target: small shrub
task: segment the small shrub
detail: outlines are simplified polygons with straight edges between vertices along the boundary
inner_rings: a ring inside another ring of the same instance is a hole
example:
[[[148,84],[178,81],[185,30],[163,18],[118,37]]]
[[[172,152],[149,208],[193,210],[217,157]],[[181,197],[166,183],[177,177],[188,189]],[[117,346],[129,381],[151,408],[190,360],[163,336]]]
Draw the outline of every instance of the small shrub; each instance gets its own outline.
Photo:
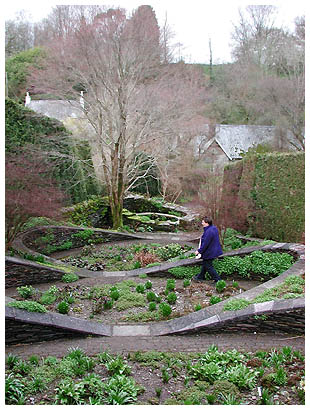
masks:
[[[155,301],[156,299],[156,294],[153,292],[148,292],[146,296],[148,301],[151,302]]]
[[[138,284],[136,288],[136,292],[144,294],[142,293],[145,293],[145,288],[143,284]]]
[[[113,305],[113,300],[106,300],[104,303],[104,310],[107,310],[112,309]]]
[[[167,317],[171,314],[172,310],[169,304],[165,303],[161,303],[159,306],[160,311],[162,315],[162,316]]]
[[[40,299],[40,303],[44,305],[48,305],[52,304],[56,301],[57,297],[54,295],[47,292],[46,292],[44,293],[43,293]]]
[[[184,288],[190,286],[190,282],[191,283],[189,279],[184,279],[183,284],[183,286]]]
[[[68,283],[73,282],[78,280],[79,278],[76,274],[72,273],[67,273],[62,276],[62,281]]]
[[[239,286],[238,282],[234,281],[232,283],[232,287],[237,288],[239,288]]]
[[[223,292],[226,287],[226,282],[223,280],[219,280],[216,284],[216,289],[219,293]]]
[[[156,305],[157,307],[156,302],[150,302],[149,305],[149,311],[155,311],[156,309]]]
[[[62,314],[67,314],[69,311],[69,304],[65,301],[61,301],[57,306],[57,311]]]
[[[175,304],[175,303],[177,299],[177,295],[173,292],[171,293],[169,293],[167,297],[167,300],[169,304]]]
[[[209,301],[211,305],[213,305],[217,303],[221,302],[222,299],[218,296],[217,295],[213,295],[211,296]]]
[[[207,401],[209,405],[213,405],[215,403],[216,397],[214,394],[207,394],[206,397]]]
[[[25,299],[29,298],[35,293],[35,289],[30,285],[26,285],[26,286],[17,287],[17,291],[20,296]]]
[[[145,284],[145,288],[147,289],[151,289],[152,287],[152,282],[151,281],[147,281]]]
[[[201,310],[202,308],[201,304],[200,303],[196,305],[195,304],[194,310],[197,311]]]
[[[171,291],[175,289],[175,287],[176,283],[174,279],[168,279],[166,285],[166,290],[170,292]]]
[[[119,293],[118,289],[112,289],[114,290],[110,291],[110,295],[113,300],[115,301],[119,299],[120,295],[120,293]]]

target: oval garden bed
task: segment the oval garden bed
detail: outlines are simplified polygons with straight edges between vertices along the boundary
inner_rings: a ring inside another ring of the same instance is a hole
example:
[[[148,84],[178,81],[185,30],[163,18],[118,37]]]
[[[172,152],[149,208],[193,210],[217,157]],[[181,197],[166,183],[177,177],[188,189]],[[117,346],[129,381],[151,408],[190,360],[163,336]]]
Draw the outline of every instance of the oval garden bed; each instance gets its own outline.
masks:
[[[22,286],[10,291],[10,296],[19,301],[11,306],[20,307],[26,309],[30,301],[34,307],[35,311],[57,312],[84,319],[89,319],[106,324],[115,324],[160,321],[180,317],[223,301],[257,286],[262,282],[278,275],[289,268],[293,262],[293,257],[287,253],[255,251],[242,257],[236,256],[229,256],[221,258],[215,261],[215,265],[223,280],[214,285],[210,278],[204,282],[195,282],[190,279],[199,272],[201,266],[181,266],[170,268],[166,273],[166,278],[155,276],[148,277],[146,274],[123,280],[117,277],[117,271],[115,278],[105,277],[80,279],[74,274],[64,274],[64,280],[68,283],[43,284],[36,288],[30,285]],[[162,253],[167,257],[179,252],[181,257],[188,248],[175,244],[166,245],[154,244],[136,244],[126,247],[119,246],[116,255],[122,256],[121,261],[115,261],[127,264],[128,253],[132,256],[131,264],[141,261],[145,263]],[[247,302],[247,304],[262,302],[275,299],[301,297],[304,293],[304,279],[293,276],[275,289],[270,289],[261,295],[259,299]],[[243,308],[242,299],[238,298],[231,306],[227,301],[227,310],[235,310]],[[109,246],[105,245],[99,252],[100,255],[114,260],[112,249],[110,254],[105,253]],[[93,268],[102,267],[91,252],[90,260],[82,259],[88,263],[93,262]],[[133,250],[135,246],[136,253],[132,254]],[[137,254],[139,259],[135,258]]]

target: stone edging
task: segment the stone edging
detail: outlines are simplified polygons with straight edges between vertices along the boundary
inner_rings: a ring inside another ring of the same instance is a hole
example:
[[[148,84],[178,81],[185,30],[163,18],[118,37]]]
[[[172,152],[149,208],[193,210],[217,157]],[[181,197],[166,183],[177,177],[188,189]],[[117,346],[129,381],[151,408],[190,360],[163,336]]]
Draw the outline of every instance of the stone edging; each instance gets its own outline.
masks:
[[[271,316],[278,315],[285,317],[297,312],[301,319],[295,331],[304,331],[304,317],[305,301],[304,297],[295,299],[277,300],[268,302],[250,305],[244,309],[236,311],[222,311],[223,304],[227,302],[226,300],[179,318],[148,324],[120,325],[105,325],[86,320],[54,313],[32,313],[6,306],[6,319],[31,324],[37,324],[52,328],[59,328],[80,334],[107,336],[157,336],[173,334],[181,334],[198,331],[216,331],[242,322],[247,326],[249,320],[251,330],[260,328],[258,320],[256,327],[254,317],[261,315]],[[243,298],[249,300],[260,294],[265,290],[276,286],[284,281],[288,275],[302,275],[305,270],[305,246],[300,244],[277,243],[263,246],[248,247],[237,251],[226,252],[223,256],[245,255],[255,250],[284,251],[293,253],[297,256],[297,260],[289,269],[278,276],[258,286],[231,298]],[[136,276],[142,273],[146,273],[150,275],[166,271],[172,267],[198,264],[196,259],[187,259],[138,270],[122,272],[96,272],[96,276]],[[288,323],[287,329],[294,328]],[[137,239],[144,239],[140,235]],[[294,316],[291,323],[295,322]],[[280,322],[278,316],[276,322]],[[86,270],[82,271],[93,273]]]

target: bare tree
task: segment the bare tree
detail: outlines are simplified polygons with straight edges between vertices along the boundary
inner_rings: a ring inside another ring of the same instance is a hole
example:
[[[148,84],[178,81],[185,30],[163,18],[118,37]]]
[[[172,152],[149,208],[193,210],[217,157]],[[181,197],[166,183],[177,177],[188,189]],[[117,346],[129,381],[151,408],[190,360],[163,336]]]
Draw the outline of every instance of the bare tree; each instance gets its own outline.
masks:
[[[128,20],[124,10],[116,9],[99,14],[89,22],[83,19],[74,31],[50,45],[50,57],[47,62],[46,70],[40,72],[44,79],[37,77],[37,82],[45,81],[46,87],[63,98],[77,98],[76,86],[80,84],[85,92],[85,107],[84,112],[87,123],[92,131],[92,142],[97,148],[105,184],[109,194],[114,230],[122,226],[122,218],[123,200],[126,190],[140,174],[134,160],[139,152],[154,153],[164,150],[166,141],[174,136],[179,135],[203,104],[205,91],[204,80],[197,72],[193,74],[184,64],[162,64],[163,49],[160,33],[154,11],[150,6],[140,6]]]
[[[34,43],[33,26],[30,20],[30,16],[28,16],[24,9],[19,12],[20,13],[16,13],[16,18],[13,20],[9,20],[5,22],[5,50],[6,58],[13,56],[21,51],[25,51],[32,47]]]

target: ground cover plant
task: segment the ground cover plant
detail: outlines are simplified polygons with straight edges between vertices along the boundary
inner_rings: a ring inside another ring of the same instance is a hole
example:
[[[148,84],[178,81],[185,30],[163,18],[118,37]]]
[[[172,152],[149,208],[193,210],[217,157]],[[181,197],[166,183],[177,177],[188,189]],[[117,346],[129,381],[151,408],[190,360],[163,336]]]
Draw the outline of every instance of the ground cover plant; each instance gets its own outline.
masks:
[[[251,301],[243,298],[231,299],[229,298],[258,285],[256,281],[230,281],[220,280],[215,287],[208,282],[202,283],[193,282],[188,279],[141,278],[129,279],[112,283],[100,282],[99,278],[80,281],[70,284],[55,284],[44,290],[47,285],[38,285],[39,289],[29,286],[18,287],[15,294],[11,294],[15,301],[9,303],[9,306],[43,313],[51,311],[85,319],[92,319],[102,323],[111,324],[130,322],[149,322],[165,320],[179,317],[226,300],[223,310],[240,310],[252,303],[259,303],[271,300],[303,297],[305,292],[305,282],[304,277],[291,275],[281,284],[273,288],[268,289]]]
[[[154,405],[175,405],[240,404],[247,405],[278,404],[303,405],[305,393],[304,386],[305,373],[304,356],[300,351],[294,351],[288,346],[278,350],[245,352],[235,350],[219,351],[216,345],[211,345],[205,353],[169,353],[154,351],[144,352],[136,351],[121,355],[103,351],[93,356],[89,356],[80,348],[71,348],[65,356],[59,358],[52,356],[45,357],[33,356],[23,359],[10,353],[6,357],[5,402],[10,405],[123,405],[127,404]]]
[[[104,323],[141,322],[157,321],[170,319],[182,316],[226,299],[256,285],[256,282],[248,283],[227,282],[223,281],[225,287],[218,290],[213,286],[207,283],[184,282],[183,280],[169,278],[167,279],[157,277],[153,278],[138,278],[125,280],[107,284],[107,279],[101,283],[99,279],[87,279],[69,284],[59,283],[49,286],[44,284],[33,286],[21,286],[9,295],[16,300],[9,303],[9,306],[35,311],[46,312],[55,312],[85,319],[91,319]]]
[[[79,255],[71,256],[62,259],[62,261],[80,268],[85,268],[93,271],[102,270],[113,271],[138,269],[142,267],[151,266],[165,261],[169,261],[177,259],[186,258],[186,254],[192,249],[189,245],[182,245],[174,243],[163,245],[157,243],[147,244],[138,243],[129,245],[102,245],[99,250],[95,245],[87,245],[83,247]]]

